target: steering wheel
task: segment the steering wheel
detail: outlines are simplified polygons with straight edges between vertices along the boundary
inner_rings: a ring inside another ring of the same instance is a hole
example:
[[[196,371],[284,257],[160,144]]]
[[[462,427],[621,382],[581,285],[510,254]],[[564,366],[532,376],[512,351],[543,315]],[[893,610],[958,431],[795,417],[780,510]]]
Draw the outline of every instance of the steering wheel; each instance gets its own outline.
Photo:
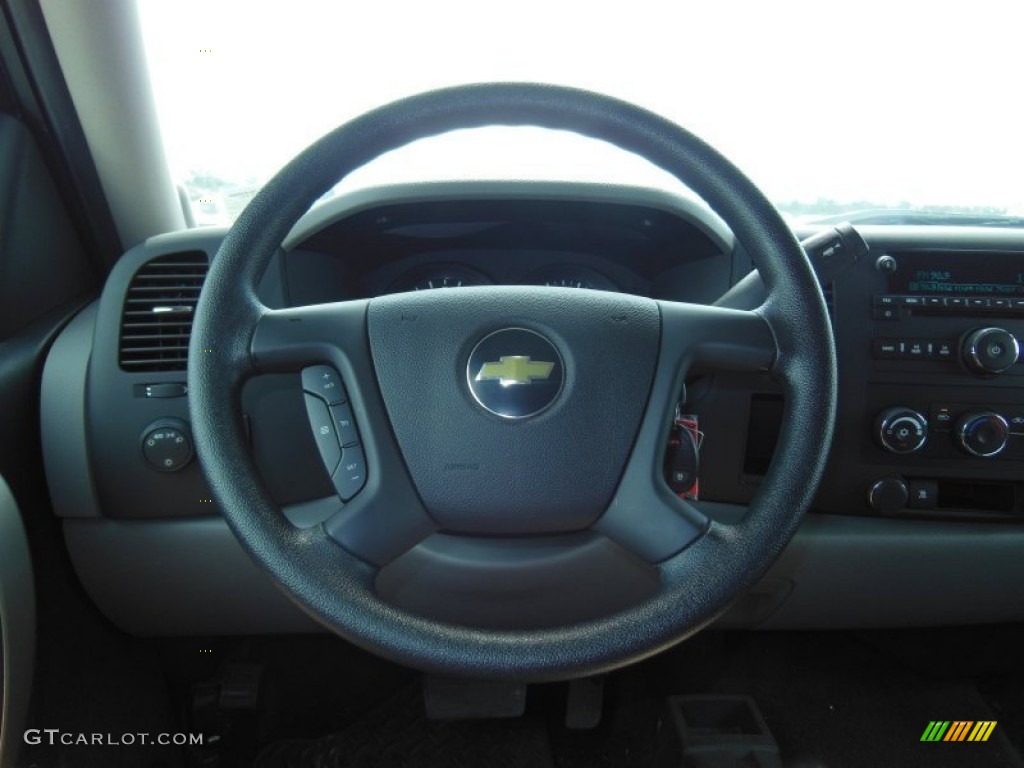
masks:
[[[434,91],[383,106],[344,124],[302,152],[262,189],[242,212],[213,260],[195,314],[187,370],[195,445],[217,504],[243,547],[308,614],[349,641],[407,666],[457,676],[542,681],[599,673],[641,659],[684,639],[715,619],[766,570],[788,542],[813,498],[825,465],[835,420],[836,370],[834,343],[820,287],[804,252],[774,208],[742,173],[708,145],[675,124],[629,103],[578,89],[527,84],[484,84]],[[339,179],[385,152],[431,134],[490,125],[528,125],[573,131],[634,152],[674,175],[705,199],[749,250],[769,293],[765,304],[751,312],[585,290],[499,286],[422,292],[279,310],[268,309],[256,297],[256,284],[293,224]],[[361,490],[324,524],[304,530],[291,525],[269,495],[248,452],[240,405],[242,385],[255,374],[301,371],[316,364],[335,369],[347,391],[365,464]],[[721,525],[670,492],[660,473],[671,419],[688,370],[705,369],[771,372],[783,386],[786,404],[779,441],[769,470],[742,523]]]

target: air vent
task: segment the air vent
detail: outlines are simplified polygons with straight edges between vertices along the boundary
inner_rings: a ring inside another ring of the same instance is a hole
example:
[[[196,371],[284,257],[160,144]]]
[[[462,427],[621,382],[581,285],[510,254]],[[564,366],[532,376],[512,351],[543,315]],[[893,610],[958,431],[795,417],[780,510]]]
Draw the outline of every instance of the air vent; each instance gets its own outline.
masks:
[[[189,340],[195,307],[208,269],[208,258],[204,252],[189,252],[159,257],[145,264],[134,275],[127,292],[121,324],[120,357],[121,368],[127,371],[185,371]]]

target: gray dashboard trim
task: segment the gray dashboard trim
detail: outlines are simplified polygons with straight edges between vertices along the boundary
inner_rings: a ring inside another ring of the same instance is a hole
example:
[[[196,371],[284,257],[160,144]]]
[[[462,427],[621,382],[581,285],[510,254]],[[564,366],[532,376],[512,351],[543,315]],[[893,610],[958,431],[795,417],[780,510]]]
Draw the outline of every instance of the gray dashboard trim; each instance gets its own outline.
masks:
[[[659,188],[585,182],[548,182],[504,180],[475,180],[413,183],[359,188],[346,192],[311,209],[292,230],[284,241],[283,249],[288,252],[310,237],[340,220],[375,207],[452,200],[503,200],[550,200],[644,206],[666,212],[681,218],[706,234],[723,253],[731,253],[735,243],[734,235],[722,219],[697,197]]]
[[[30,703],[35,657],[36,623],[36,606],[33,573],[27,538],[17,504],[6,482],[0,476],[0,624],[3,662],[2,697],[0,706],[0,767],[15,766],[17,753],[22,745],[22,730],[26,723]]]
[[[1024,615],[1024,592],[1006,585],[1024,583],[1024,530],[1018,526],[861,518],[811,514],[767,576],[718,623],[719,627],[775,629],[911,627],[1019,621]],[[204,518],[161,521],[65,520],[64,527],[66,543],[83,585],[104,613],[125,631],[144,636],[318,632],[321,628],[285,596],[242,549],[221,518]],[[721,519],[738,519],[746,507],[700,502],[701,509]]]
[[[61,517],[96,518],[101,515],[90,468],[86,423],[87,375],[92,346],[98,303],[94,302],[78,313],[55,340],[47,357],[42,376],[40,402],[41,439],[49,491],[55,509]]]

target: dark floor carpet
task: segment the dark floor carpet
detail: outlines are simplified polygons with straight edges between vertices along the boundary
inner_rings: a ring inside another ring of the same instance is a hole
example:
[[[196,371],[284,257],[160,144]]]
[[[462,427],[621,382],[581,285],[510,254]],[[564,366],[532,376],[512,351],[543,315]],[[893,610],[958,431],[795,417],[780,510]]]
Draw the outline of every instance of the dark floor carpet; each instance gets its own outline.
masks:
[[[445,766],[451,768],[546,768],[553,765],[549,745],[542,725],[530,719],[441,722],[428,721],[423,714],[423,702],[418,687],[407,687],[371,709],[339,732],[320,739],[286,741],[271,745],[262,752],[255,763],[256,768],[410,768],[422,766]]]
[[[897,766],[904,768],[960,768],[976,766],[995,768],[1024,768],[1012,738],[1020,722],[1004,718],[987,743],[923,743],[919,740],[930,720],[1001,720],[970,677],[953,675],[950,664],[930,671],[910,668],[899,657],[882,650],[862,636],[838,633],[708,633],[653,662],[663,689],[689,693],[748,694],[756,700],[779,746],[786,765],[838,768],[868,766]]]

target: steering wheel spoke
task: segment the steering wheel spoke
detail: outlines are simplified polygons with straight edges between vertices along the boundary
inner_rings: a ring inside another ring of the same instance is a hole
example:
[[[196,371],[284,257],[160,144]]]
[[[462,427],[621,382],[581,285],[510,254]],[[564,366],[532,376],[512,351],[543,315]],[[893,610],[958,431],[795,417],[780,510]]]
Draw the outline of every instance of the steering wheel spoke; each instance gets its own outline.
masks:
[[[253,333],[250,351],[254,369],[260,373],[296,372],[315,363],[324,362],[336,364],[355,357],[369,362],[369,351],[366,344],[366,315],[368,300],[355,300],[277,310],[264,310]]]
[[[344,507],[324,522],[324,529],[334,541],[359,558],[379,568],[399,556],[438,529],[417,496],[393,438],[378,392],[367,340],[366,315],[368,302],[362,300],[267,311],[260,317],[250,346],[254,369],[260,373],[301,372],[311,423],[326,466]]]
[[[767,321],[759,312],[667,301],[660,301],[659,305],[662,321],[662,359],[669,366],[688,368],[698,366],[719,370],[746,372],[766,371],[772,367],[778,355],[776,340]]]

